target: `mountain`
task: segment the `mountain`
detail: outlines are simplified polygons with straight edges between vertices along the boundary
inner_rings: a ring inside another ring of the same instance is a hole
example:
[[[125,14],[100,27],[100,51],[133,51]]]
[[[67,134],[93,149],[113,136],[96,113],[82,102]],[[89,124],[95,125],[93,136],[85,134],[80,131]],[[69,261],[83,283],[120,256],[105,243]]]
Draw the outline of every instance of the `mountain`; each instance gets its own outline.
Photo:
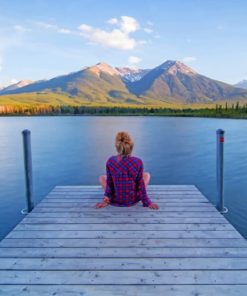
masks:
[[[79,97],[83,99],[83,101],[96,102],[104,102],[121,100],[125,101],[132,100],[138,102],[139,99],[134,95],[130,94],[119,73],[116,69],[105,63],[99,63],[91,67],[84,68],[83,70],[65,75],[59,76],[49,80],[41,81],[14,90],[6,91],[5,94],[36,93],[49,93],[66,94],[71,97]]]
[[[141,78],[151,70],[149,69],[139,69],[127,67],[119,68],[121,67],[117,67],[114,69],[116,69],[121,77],[126,83],[138,81],[138,80],[143,79]]]
[[[136,95],[155,98],[160,100],[177,101],[186,103],[201,102],[209,102],[218,100],[237,99],[247,99],[247,91],[237,88],[225,83],[211,79],[198,73],[181,62],[169,60],[150,71],[140,80],[128,85],[129,90]]]
[[[238,83],[233,86],[237,87],[247,89],[247,80],[243,80]]]
[[[108,103],[133,103],[144,104],[153,103],[157,104],[163,102],[179,103],[212,102],[220,100],[232,100],[247,99],[247,90],[241,89],[225,83],[211,79],[198,73],[181,62],[169,60],[154,69],[140,69],[113,67],[105,63],[100,63],[69,74],[60,76],[47,80],[39,81],[20,87],[4,90],[0,94],[13,95],[29,93],[45,97],[45,103],[53,93],[59,102],[59,97],[67,97],[71,102],[83,104],[85,102]],[[40,103],[44,99],[35,99]],[[61,104],[64,102],[61,98]]]
[[[22,80],[16,83],[11,84],[5,87],[3,87],[0,89],[0,93],[4,93],[6,92],[15,90],[31,84],[34,82],[30,80]]]

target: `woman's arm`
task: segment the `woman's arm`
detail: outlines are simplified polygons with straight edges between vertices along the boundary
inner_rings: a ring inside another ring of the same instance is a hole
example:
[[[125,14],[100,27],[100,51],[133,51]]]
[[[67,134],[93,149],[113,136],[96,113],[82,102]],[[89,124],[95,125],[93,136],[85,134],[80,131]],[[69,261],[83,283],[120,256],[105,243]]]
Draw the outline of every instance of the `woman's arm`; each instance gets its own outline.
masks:
[[[137,175],[136,181],[137,189],[137,196],[142,200],[143,206],[149,207],[148,206],[152,203],[150,199],[148,198],[144,182],[143,178],[143,174],[144,168],[143,169],[143,164],[141,161],[141,165],[139,171]]]
[[[113,197],[114,191],[114,184],[110,170],[108,162],[107,161],[106,168],[106,177],[107,175],[106,182],[106,187],[104,195],[103,201],[96,204],[96,208],[103,208],[109,205],[110,203],[111,198]]]
[[[106,177],[107,175],[106,182],[106,187],[105,191],[104,196],[109,198],[110,200],[114,195],[114,184],[110,169],[109,164],[107,161],[106,168]]]
[[[143,169],[143,164],[141,161],[141,166],[138,173],[136,181],[137,185],[137,195],[142,201],[144,207],[149,207],[152,209],[158,209],[158,205],[152,202],[148,197],[146,190],[145,184],[143,179],[143,175],[144,167]]]

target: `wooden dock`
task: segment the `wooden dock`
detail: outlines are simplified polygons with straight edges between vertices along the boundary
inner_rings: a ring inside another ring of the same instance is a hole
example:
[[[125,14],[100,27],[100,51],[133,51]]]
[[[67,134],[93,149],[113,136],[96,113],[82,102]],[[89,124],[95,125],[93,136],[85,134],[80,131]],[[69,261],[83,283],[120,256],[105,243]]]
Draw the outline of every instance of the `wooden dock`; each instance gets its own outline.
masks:
[[[143,207],[139,204],[129,208],[122,208],[109,206],[103,209],[95,209],[94,204],[102,199],[102,189],[98,186],[57,186],[18,224],[0,244],[0,295],[32,295],[36,296],[61,295],[98,295],[102,296],[117,295],[157,295],[193,296],[247,295],[247,242],[201,193],[194,185],[171,186],[152,185],[147,188],[151,199],[159,204],[160,210],[156,211]]]

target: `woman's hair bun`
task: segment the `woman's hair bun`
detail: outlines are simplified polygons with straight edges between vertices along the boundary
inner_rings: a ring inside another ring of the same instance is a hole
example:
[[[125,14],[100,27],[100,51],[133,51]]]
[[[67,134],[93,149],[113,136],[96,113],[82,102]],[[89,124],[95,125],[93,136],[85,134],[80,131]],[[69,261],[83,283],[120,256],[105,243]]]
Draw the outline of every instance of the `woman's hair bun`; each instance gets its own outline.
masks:
[[[117,133],[115,141],[115,145],[117,150],[120,155],[127,155],[131,153],[134,145],[133,141],[131,137],[127,132],[122,131]]]

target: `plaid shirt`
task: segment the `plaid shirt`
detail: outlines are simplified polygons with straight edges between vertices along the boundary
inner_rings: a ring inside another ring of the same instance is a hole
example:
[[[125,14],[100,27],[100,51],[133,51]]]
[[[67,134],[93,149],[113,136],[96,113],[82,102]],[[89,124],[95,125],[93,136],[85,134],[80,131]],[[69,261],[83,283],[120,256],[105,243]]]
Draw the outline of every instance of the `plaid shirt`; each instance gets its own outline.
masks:
[[[130,206],[142,200],[143,206],[148,206],[153,202],[148,198],[143,178],[143,164],[142,160],[136,157],[128,155],[123,157],[119,156],[113,156],[109,158],[106,164],[107,184],[106,189],[104,195],[110,198],[110,204],[118,206]]]

